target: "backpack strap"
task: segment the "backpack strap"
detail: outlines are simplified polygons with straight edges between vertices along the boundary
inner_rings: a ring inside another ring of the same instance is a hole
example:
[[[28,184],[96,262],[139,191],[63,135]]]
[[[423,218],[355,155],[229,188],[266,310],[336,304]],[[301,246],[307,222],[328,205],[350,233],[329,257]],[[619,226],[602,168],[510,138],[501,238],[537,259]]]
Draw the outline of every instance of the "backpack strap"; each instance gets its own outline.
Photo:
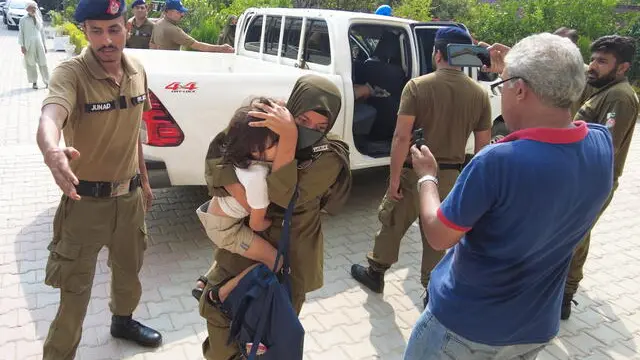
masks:
[[[293,195],[287,207],[283,221],[281,234],[280,239],[278,243],[278,251],[276,259],[272,270],[275,274],[277,265],[280,261],[280,258],[283,257],[283,264],[282,271],[284,280],[288,279],[288,271],[290,264],[288,255],[290,240],[290,229],[292,216],[296,201],[298,197],[298,184],[296,184]]]

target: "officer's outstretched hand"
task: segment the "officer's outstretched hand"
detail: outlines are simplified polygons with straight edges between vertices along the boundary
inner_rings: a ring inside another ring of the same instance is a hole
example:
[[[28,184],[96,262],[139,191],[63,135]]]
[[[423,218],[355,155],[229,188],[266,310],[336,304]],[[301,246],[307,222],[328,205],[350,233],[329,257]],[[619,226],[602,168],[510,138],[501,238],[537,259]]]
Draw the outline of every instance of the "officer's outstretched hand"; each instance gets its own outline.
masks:
[[[223,44],[218,47],[218,52],[225,53],[232,53],[235,51],[233,47],[228,44]]]
[[[45,154],[45,163],[49,168],[59,188],[70,198],[74,200],[80,200],[81,197],[77,194],[75,186],[80,182],[72,171],[69,165],[69,161],[77,159],[80,155],[79,151],[72,147],[68,147],[60,148],[56,147],[48,150]]]
[[[420,151],[414,144],[410,149],[412,157],[412,166],[418,177],[422,177],[426,175],[437,176],[438,166],[437,161],[429,149],[425,144],[421,146]]]

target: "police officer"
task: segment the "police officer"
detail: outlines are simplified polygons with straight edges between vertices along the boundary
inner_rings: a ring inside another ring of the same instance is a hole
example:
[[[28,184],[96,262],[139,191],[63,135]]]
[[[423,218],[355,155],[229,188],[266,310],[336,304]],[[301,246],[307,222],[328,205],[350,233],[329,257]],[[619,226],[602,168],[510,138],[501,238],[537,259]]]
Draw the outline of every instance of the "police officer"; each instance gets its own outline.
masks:
[[[152,36],[150,46],[153,49],[168,50],[180,50],[181,46],[189,47],[196,50],[207,52],[215,52],[230,53],[234,52],[233,47],[227,44],[219,45],[213,45],[197,41],[192,37],[184,32],[177,24],[180,22],[184,15],[188,10],[183,6],[180,0],[167,0],[164,10],[164,17],[156,23]]]
[[[237,16],[231,15],[227,18],[227,22],[223,30],[219,36],[218,45],[222,45],[227,44],[231,46],[234,46],[235,37],[237,24]]]
[[[148,7],[144,0],[135,0],[132,5],[134,16],[127,23],[128,33],[128,37],[126,46],[129,48],[148,49],[155,24],[148,19]]]
[[[432,73],[410,80],[403,90],[392,147],[389,186],[380,206],[378,216],[382,226],[381,230],[376,234],[374,248],[367,256],[369,267],[353,264],[350,272],[355,279],[375,292],[382,293],[384,288],[384,272],[398,260],[400,242],[409,227],[418,218],[419,202],[417,191],[417,176],[408,162],[409,149],[411,144],[412,130],[423,127],[426,143],[432,151],[439,164],[439,184],[440,198],[444,199],[455,183],[465,159],[465,148],[468,137],[473,131],[475,139],[475,153],[489,143],[491,132],[491,108],[487,92],[458,68],[449,65],[447,59],[447,44],[472,44],[472,39],[467,32],[457,27],[448,27],[437,30],[433,54],[433,61],[437,70]],[[443,252],[433,250],[422,234],[423,248],[421,282],[427,288],[431,271],[443,256]],[[428,296],[424,300],[425,305],[428,300]]]
[[[607,208],[618,185],[618,179],[622,174],[639,110],[639,101],[637,96],[628,81],[626,74],[633,62],[635,51],[635,42],[633,38],[614,35],[602,37],[593,42],[591,46],[592,57],[587,74],[587,82],[594,90],[586,100],[573,119],[606,125],[612,134],[614,150],[614,178],[613,189],[601,212]],[[583,267],[587,258],[590,241],[590,231],[575,250],[571,263],[565,289],[561,314],[561,319],[569,319],[573,298],[583,277]]]
[[[124,0],[80,0],[75,11],[75,19],[82,27],[90,44],[80,55],[62,63],[53,71],[48,94],[44,101],[37,136],[37,141],[45,161],[63,195],[54,218],[52,241],[48,247],[50,252],[45,273],[45,283],[60,290],[60,303],[44,345],[43,360],[73,359],[80,341],[83,321],[87,310],[99,251],[106,245],[109,249],[109,265],[112,269],[110,310],[113,314],[110,331],[113,337],[130,340],[144,346],[155,347],[161,345],[161,334],[133,320],[131,316],[140,301],[141,287],[138,275],[143,263],[143,253],[146,247],[145,210],[150,208],[152,197],[139,138],[139,129],[143,110],[150,110],[145,70],[137,61],[123,54],[126,37]],[[59,147],[61,131],[64,135],[65,147]]]

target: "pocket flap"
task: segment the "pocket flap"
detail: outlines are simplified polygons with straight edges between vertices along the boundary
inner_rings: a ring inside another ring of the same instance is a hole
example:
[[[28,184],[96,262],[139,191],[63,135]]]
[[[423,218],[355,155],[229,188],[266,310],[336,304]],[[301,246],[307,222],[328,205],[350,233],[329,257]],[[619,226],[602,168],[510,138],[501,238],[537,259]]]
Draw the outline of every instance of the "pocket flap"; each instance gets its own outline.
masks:
[[[81,245],[68,242],[69,241],[62,241],[56,244],[55,244],[53,248],[53,252],[64,258],[68,259],[73,260],[77,259],[80,253]]]

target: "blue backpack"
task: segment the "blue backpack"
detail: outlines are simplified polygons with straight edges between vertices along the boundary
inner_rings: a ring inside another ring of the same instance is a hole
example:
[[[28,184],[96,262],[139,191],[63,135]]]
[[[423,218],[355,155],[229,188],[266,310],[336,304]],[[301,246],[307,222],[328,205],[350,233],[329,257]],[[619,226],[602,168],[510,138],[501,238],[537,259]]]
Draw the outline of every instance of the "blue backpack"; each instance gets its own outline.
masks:
[[[241,351],[248,360],[254,360],[258,355],[260,359],[269,360],[301,360],[303,356],[303,345],[305,332],[291,303],[291,293],[289,277],[289,265],[288,251],[290,239],[290,227],[293,210],[298,195],[297,186],[285,213],[281,236],[278,246],[278,253],[275,264],[279,264],[281,256],[283,260],[282,270],[279,275],[272,269],[263,264],[256,266],[244,276],[230,293],[222,304],[223,308],[231,315],[232,319],[228,344],[235,342],[241,345]]]

